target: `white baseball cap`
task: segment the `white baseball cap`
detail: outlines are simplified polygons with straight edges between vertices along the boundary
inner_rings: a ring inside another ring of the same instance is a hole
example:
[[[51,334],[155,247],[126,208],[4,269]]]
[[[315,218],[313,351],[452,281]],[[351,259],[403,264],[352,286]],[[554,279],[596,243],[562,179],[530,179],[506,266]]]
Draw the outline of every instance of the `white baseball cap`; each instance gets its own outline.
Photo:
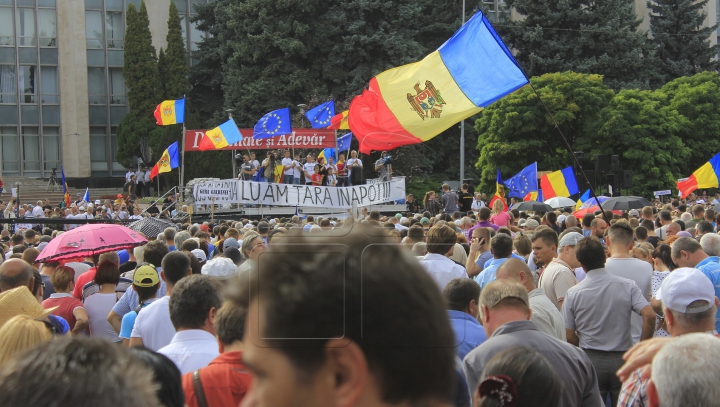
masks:
[[[237,275],[238,268],[230,258],[218,257],[207,262],[201,269],[201,274],[218,279],[228,279]]]
[[[559,248],[563,248],[566,246],[576,246],[580,240],[581,240],[585,237],[583,235],[577,232],[572,232],[565,234],[559,242]]]
[[[715,303],[715,295],[714,286],[710,279],[698,269],[690,268],[678,268],[671,272],[663,281],[660,287],[656,293],[655,298],[663,302],[664,306],[674,311],[688,314],[691,313],[700,313],[712,308]],[[708,305],[690,308],[689,305],[693,302],[699,300],[707,301]]]

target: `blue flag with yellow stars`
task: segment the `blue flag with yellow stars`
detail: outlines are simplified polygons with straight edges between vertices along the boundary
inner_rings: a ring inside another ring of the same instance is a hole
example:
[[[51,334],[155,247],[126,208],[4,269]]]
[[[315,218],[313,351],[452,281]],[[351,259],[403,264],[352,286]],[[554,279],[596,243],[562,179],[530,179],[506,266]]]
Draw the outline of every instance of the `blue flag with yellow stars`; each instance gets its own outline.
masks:
[[[509,197],[523,198],[530,192],[538,191],[537,167],[537,163],[533,163],[522,170],[519,173],[505,181],[504,185],[511,190],[508,194]]]
[[[330,100],[311,109],[306,113],[306,116],[311,125],[312,128],[325,128],[331,124],[331,120],[335,113],[334,101]]]
[[[253,138],[258,139],[270,138],[276,136],[290,134],[292,133],[292,128],[290,118],[290,112],[289,108],[284,108],[273,111],[266,114],[260,119],[254,127]]]

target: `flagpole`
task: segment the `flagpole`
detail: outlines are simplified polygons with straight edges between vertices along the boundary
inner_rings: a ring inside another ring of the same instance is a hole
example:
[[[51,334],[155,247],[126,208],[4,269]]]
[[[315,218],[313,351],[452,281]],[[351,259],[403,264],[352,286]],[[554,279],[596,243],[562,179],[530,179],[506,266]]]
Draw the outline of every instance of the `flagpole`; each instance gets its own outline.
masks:
[[[184,172],[185,150],[185,132],[186,134],[185,120],[183,120],[182,129],[182,149],[181,156],[180,177],[179,181],[180,199],[180,205],[181,209],[184,199]]]

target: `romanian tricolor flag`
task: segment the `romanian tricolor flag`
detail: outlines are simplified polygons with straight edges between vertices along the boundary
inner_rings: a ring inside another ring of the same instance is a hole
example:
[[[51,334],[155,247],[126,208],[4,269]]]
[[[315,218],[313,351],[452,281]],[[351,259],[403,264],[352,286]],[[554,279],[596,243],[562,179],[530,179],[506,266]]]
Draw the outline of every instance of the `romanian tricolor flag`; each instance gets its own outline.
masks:
[[[419,143],[431,139],[451,126],[477,113],[484,107],[527,84],[528,80],[510,52],[482,12],[478,12],[437,50],[418,62],[382,72],[370,81],[368,89],[353,99],[349,111],[349,122],[350,128],[359,142],[361,152],[368,153],[372,150],[389,150],[403,145]]]
[[[346,129],[350,129],[348,122],[348,117],[349,111],[347,110],[341,113],[336,115],[331,118],[331,124],[326,128],[330,129],[341,130]]]
[[[690,177],[677,181],[677,187],[681,194],[681,198],[685,198],[697,189],[712,188],[718,188],[720,175],[720,153],[718,153],[702,166],[695,171]]]
[[[541,177],[540,186],[544,195],[544,199],[550,199],[554,197],[569,197],[579,192],[574,172],[572,167],[568,167],[561,170],[550,173]]]
[[[171,125],[184,123],[185,103],[185,97],[179,100],[166,100],[157,106],[154,115],[157,125]]]
[[[507,211],[508,207],[505,198],[505,194],[504,185],[503,181],[501,177],[501,172],[499,167],[497,171],[496,186],[496,191],[494,195],[488,204],[489,208],[493,208],[493,205],[496,200],[500,200],[503,204],[503,211]]]
[[[71,202],[70,193],[69,195],[68,187],[65,176],[63,167],[61,165],[61,178],[63,189],[63,201],[67,209],[70,206]]]
[[[538,190],[540,191],[532,191],[527,194],[523,199],[523,201],[532,201],[543,202],[543,194],[542,190]]]
[[[178,141],[176,141],[167,148],[163,153],[160,159],[152,169],[151,171],[150,178],[152,179],[160,173],[170,172],[173,169],[179,167]]]
[[[242,140],[243,138],[238,127],[232,118],[213,129],[207,131],[198,146],[202,151],[219,149],[238,142]]]

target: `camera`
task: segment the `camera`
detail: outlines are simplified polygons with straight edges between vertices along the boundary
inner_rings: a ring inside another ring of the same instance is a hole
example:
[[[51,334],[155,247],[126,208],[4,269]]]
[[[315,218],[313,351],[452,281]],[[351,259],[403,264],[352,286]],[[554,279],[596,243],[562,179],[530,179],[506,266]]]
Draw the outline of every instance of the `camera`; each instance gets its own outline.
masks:
[[[243,156],[240,154],[236,154],[234,158],[235,164],[238,166],[242,166],[243,162]]]
[[[393,159],[391,155],[387,155],[382,161],[383,164],[386,165],[392,164],[392,161]]]

